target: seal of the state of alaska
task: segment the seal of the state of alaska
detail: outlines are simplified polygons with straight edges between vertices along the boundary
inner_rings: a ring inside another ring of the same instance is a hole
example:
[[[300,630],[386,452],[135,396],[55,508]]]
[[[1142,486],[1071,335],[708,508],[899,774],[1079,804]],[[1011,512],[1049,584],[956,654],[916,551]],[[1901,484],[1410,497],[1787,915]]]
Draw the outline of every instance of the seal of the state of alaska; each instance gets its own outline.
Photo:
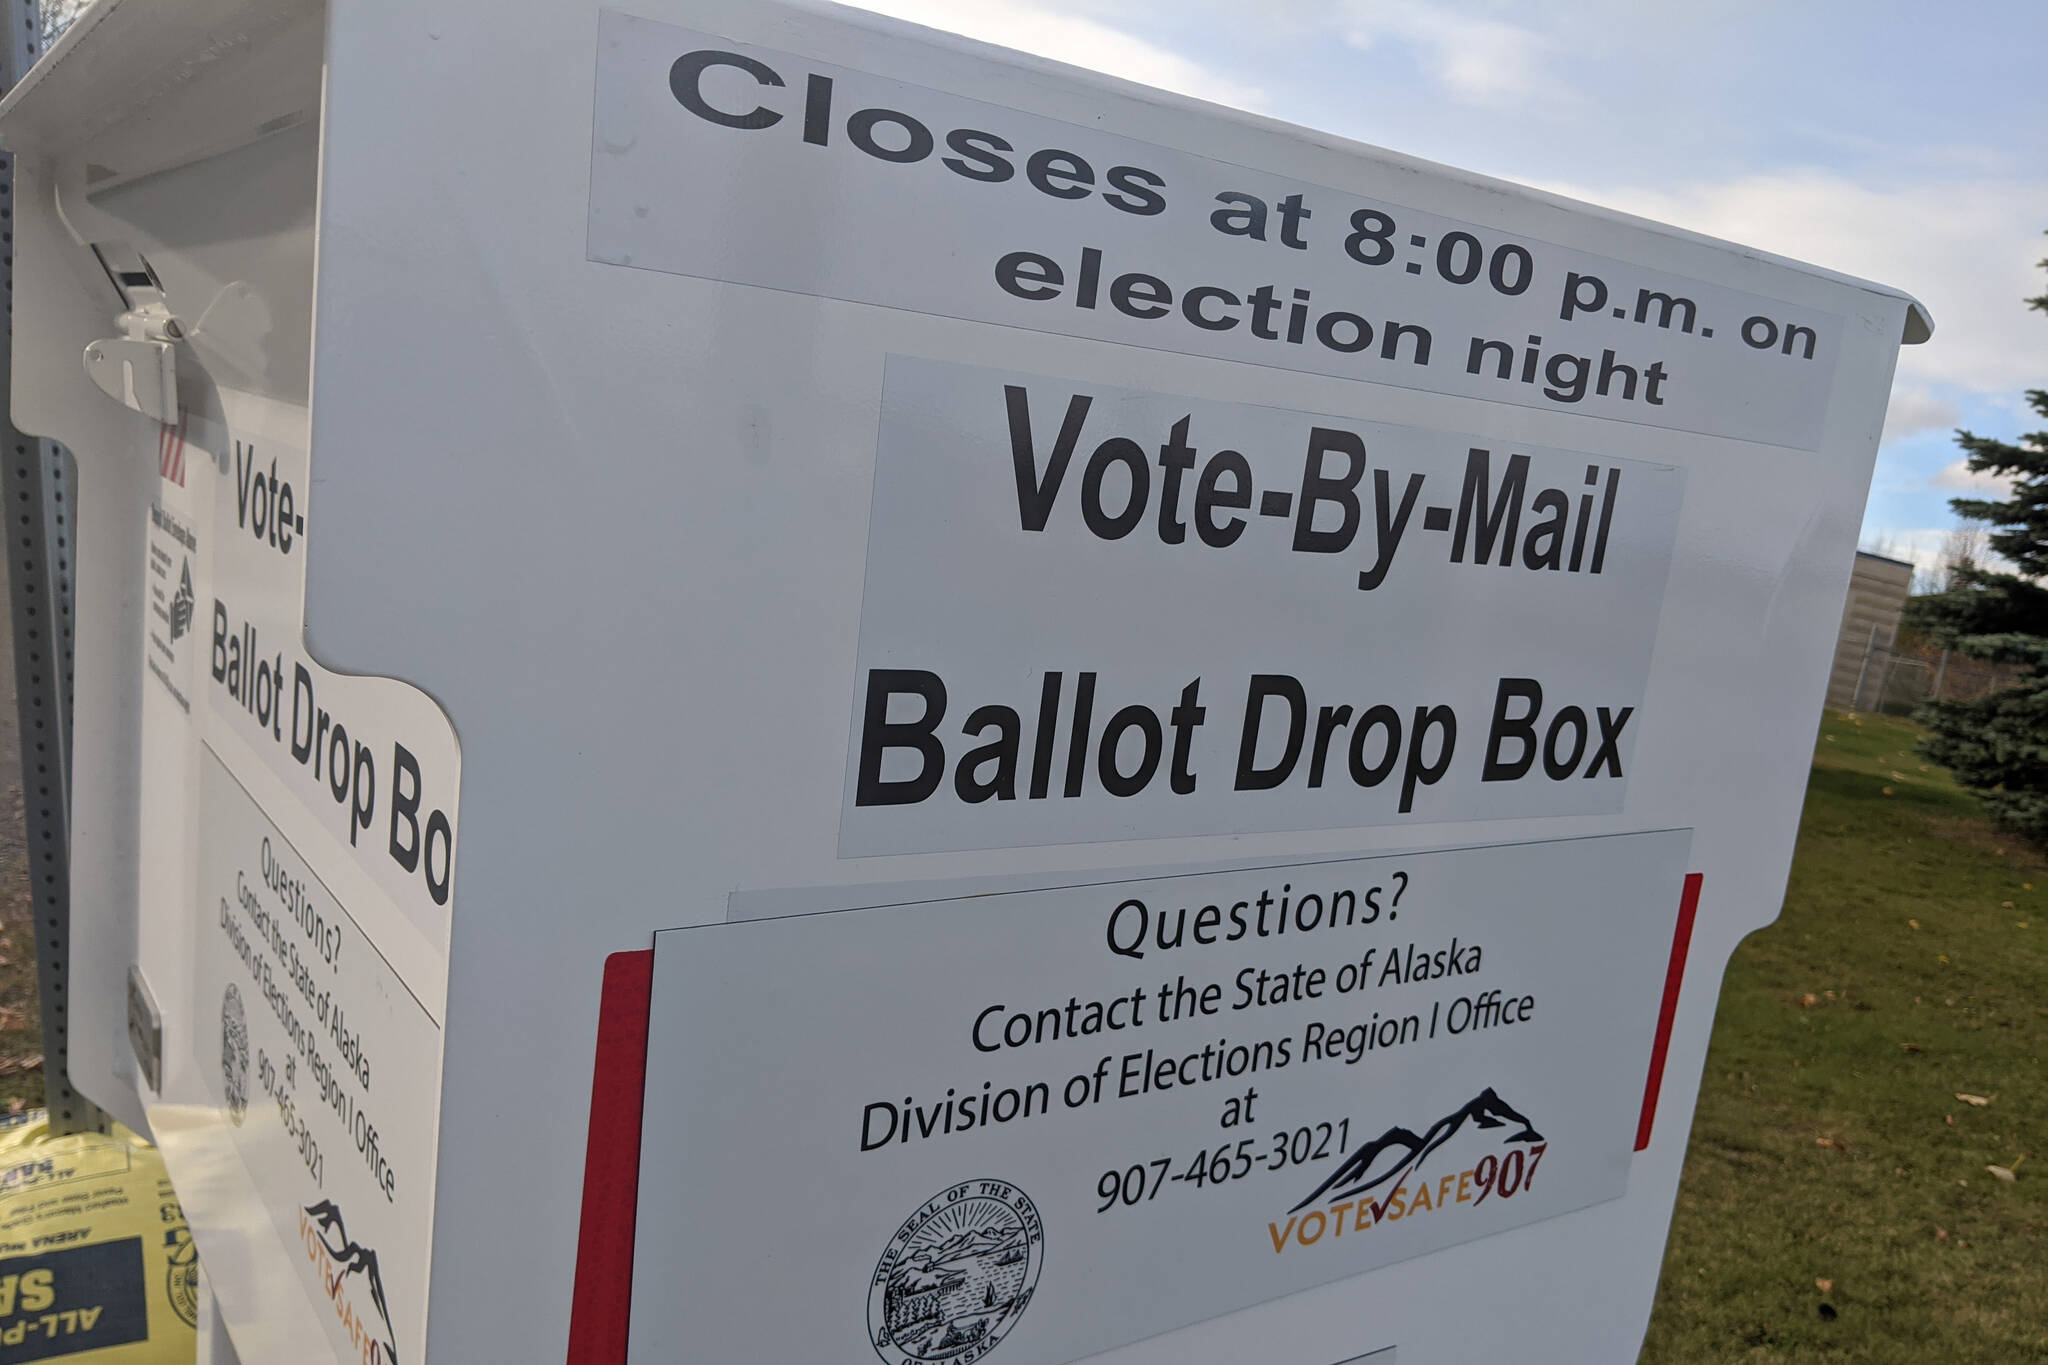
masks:
[[[1043,1229],[1037,1209],[1022,1191],[1002,1180],[973,1180],[950,1186],[922,1204],[893,1234],[874,1272],[869,1299],[869,1339],[886,1365],[918,1365],[921,1361],[966,1365],[986,1357],[1013,1329],[1032,1298],[1042,1265]]]

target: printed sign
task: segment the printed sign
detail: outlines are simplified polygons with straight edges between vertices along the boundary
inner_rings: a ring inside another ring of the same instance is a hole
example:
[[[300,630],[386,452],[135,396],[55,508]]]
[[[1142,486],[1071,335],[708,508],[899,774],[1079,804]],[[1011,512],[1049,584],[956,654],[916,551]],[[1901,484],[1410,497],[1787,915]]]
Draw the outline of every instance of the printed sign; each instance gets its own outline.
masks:
[[[199,872],[206,915],[194,946],[196,998],[205,1006],[210,1053],[200,1065],[241,1158],[257,1180],[281,1239],[295,1250],[309,1292],[320,1306],[339,1359],[383,1365],[418,1359],[423,1349],[435,1125],[441,1045],[440,1030],[344,908],[311,872],[296,850],[209,751],[202,768]]]
[[[217,462],[210,478],[212,539],[207,598],[199,604],[194,643],[206,652],[200,679],[211,714],[277,775],[329,838],[374,882],[380,894],[361,913],[381,916],[365,926],[425,998],[444,993],[460,755],[447,719],[429,696],[400,681],[332,672],[310,657],[303,643],[305,557],[308,534],[310,466],[303,447],[266,434],[188,417],[188,446],[201,443]],[[380,921],[389,906],[401,915],[388,925]]]
[[[885,375],[840,848],[843,855],[1614,811],[1621,810],[1683,492],[1681,470],[1531,445],[895,356]]]
[[[690,928],[656,936],[644,1130],[641,1178],[630,1360],[636,1365],[742,1359],[948,1361],[1057,1365],[1221,1313],[1621,1195],[1624,1189],[1690,837],[1678,831],[1121,879]]]
[[[9,1362],[30,1362],[143,1341],[148,1337],[148,1294],[141,1240],[133,1237],[18,1257],[0,1258],[0,1346]]]
[[[200,560],[197,538],[189,517],[160,497],[151,505],[147,538],[147,579],[145,666],[150,676],[164,688],[181,710],[189,714],[194,688],[192,659],[198,648],[191,638],[196,617],[197,591],[195,585],[195,561]]]
[[[1812,449],[1818,442],[1843,331],[1840,317],[1416,209],[1388,197],[1339,190],[762,47],[606,10],[600,22],[587,243],[592,260],[1655,426]]]
[[[252,1252],[285,1269],[271,1284],[298,1283],[336,1359],[383,1365],[419,1360],[424,1348],[448,944],[460,753],[448,720],[431,698],[399,680],[333,672],[310,655],[303,631],[306,548],[314,527],[302,409],[219,390],[217,413],[187,412],[165,435],[148,530],[143,767],[144,798],[142,914],[145,922],[190,926],[154,967],[193,1004],[167,1016],[162,1100],[180,1108],[173,1141],[207,1143],[206,1169],[244,1169],[249,1177],[231,1219],[210,1207],[201,1233],[227,1222],[226,1237],[270,1229],[275,1241]]]

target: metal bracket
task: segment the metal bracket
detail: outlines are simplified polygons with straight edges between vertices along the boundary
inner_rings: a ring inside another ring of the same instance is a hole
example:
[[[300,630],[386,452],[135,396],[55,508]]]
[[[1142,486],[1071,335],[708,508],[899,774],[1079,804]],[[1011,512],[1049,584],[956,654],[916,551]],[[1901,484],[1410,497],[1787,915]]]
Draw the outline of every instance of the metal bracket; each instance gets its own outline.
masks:
[[[95,244],[94,251],[125,306],[116,319],[121,335],[91,342],[84,350],[84,363],[88,375],[107,396],[163,424],[176,425],[178,418],[175,354],[172,343],[184,337],[182,326],[170,312],[160,282],[147,260],[124,243]]]
[[[130,335],[94,341],[85,348],[84,361],[87,374],[100,389],[115,400],[162,423],[175,425],[178,413],[175,358],[171,342],[150,337],[145,330],[154,320],[130,311],[119,318]]]
[[[24,808],[44,1045],[45,1102],[52,1134],[107,1130],[108,1120],[99,1108],[74,1090],[67,1070],[70,878],[69,814],[72,701],[72,545],[76,529],[71,455],[53,441],[28,437],[14,429],[10,416],[0,416],[0,546],[6,551],[21,737]],[[0,305],[0,400],[11,396],[14,156],[0,151]],[[35,0],[0,0],[0,89],[10,88],[26,71],[40,49],[41,31]]]

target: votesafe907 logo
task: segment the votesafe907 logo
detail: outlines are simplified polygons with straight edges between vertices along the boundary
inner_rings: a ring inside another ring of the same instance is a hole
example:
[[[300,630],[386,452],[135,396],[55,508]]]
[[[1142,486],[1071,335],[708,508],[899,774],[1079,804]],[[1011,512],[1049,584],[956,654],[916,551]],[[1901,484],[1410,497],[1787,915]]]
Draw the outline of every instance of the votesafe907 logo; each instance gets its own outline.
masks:
[[[1043,1228],[1036,1206],[1021,1190],[1001,1180],[976,1180],[954,1185],[929,1199],[894,1232],[874,1272],[869,1298],[869,1338],[886,1365],[919,1365],[926,1362],[967,1365],[986,1357],[1013,1329],[1033,1297],[1042,1264]]]

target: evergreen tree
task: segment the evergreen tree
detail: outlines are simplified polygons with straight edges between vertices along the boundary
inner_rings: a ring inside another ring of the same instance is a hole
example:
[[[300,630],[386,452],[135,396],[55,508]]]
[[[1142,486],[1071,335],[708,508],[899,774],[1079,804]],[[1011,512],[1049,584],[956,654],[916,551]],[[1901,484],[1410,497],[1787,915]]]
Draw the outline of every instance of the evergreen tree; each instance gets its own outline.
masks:
[[[2018,683],[1976,701],[1929,703],[1917,715],[1930,731],[1921,752],[1952,770],[1961,784],[1978,795],[1996,824],[2038,842],[2048,843],[2048,589],[2041,580],[2048,575],[2048,430],[2032,432],[2011,443],[1957,432],[1971,471],[2010,478],[2012,490],[2006,499],[1957,498],[1951,504],[1960,517],[1989,524],[1988,546],[2015,571],[1995,571],[1979,565],[1958,566],[1946,591],[1909,600],[1906,617],[1940,645],[1974,658],[2019,666],[2023,671]],[[2048,420],[2048,390],[2029,390],[2028,404]],[[2048,314],[2048,293],[2026,301],[2030,307]]]

